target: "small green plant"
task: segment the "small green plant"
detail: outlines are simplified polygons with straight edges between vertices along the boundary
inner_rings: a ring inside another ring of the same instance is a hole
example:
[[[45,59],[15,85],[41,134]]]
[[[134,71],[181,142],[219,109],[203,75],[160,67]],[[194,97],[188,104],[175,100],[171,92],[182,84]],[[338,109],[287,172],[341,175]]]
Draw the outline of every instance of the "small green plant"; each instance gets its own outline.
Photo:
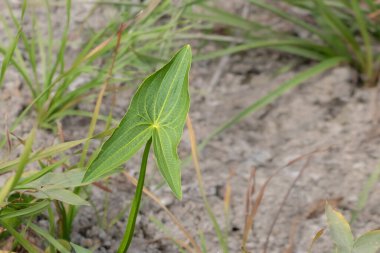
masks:
[[[177,154],[177,147],[181,138],[186,116],[189,110],[190,100],[188,90],[188,78],[191,61],[191,47],[187,45],[174,56],[171,61],[144,81],[132,99],[129,109],[112,135],[103,145],[100,152],[87,170],[83,179],[83,183],[90,183],[103,178],[113,172],[122,164],[128,160],[145,144],[138,183],[134,199],[132,204],[124,237],[118,252],[126,252],[131,242],[141,198],[150,146],[153,145],[154,152],[158,167],[162,175],[178,200],[182,198],[180,161]]]
[[[6,8],[0,17],[0,21],[8,37],[12,39],[7,46],[0,43],[0,53],[4,58],[1,64],[0,75],[0,88],[5,80],[7,69],[11,67],[15,69],[29,90],[33,100],[12,124],[11,128],[12,132],[32,108],[36,111],[39,127],[50,129],[55,129],[55,123],[66,116],[72,115],[77,116],[92,117],[92,113],[76,108],[82,101],[91,101],[96,96],[98,88],[108,79],[110,84],[106,91],[111,91],[120,88],[121,84],[135,83],[141,80],[146,74],[151,72],[160,64],[166,61],[175,46],[172,42],[183,11],[183,6],[174,6],[167,0],[153,0],[146,4],[138,4],[131,8],[124,8],[129,4],[121,2],[118,8],[124,10],[104,27],[96,31],[82,31],[83,27],[72,27],[72,0],[66,0],[64,5],[66,12],[64,27],[60,38],[54,38],[55,29],[54,24],[56,17],[51,14],[54,4],[49,1],[34,1],[34,5],[27,1],[23,1],[21,16],[17,16],[9,0],[5,0]],[[68,58],[68,50],[72,43],[70,37],[80,32],[87,36],[73,60]],[[97,2],[87,18],[102,4]],[[117,43],[121,43],[117,54],[114,53]],[[7,9],[11,22],[4,17]],[[26,34],[26,26],[32,31],[31,35]],[[25,23],[24,18],[32,19],[32,23]],[[58,46],[54,45],[56,40],[59,41]],[[43,22],[47,23],[46,27],[42,26]],[[104,116],[99,119],[108,120]],[[186,30],[189,26],[180,28]]]
[[[335,245],[334,252],[339,253],[376,253],[380,248],[380,230],[376,230],[368,232],[356,238],[353,235],[349,224],[342,214],[327,204],[325,210],[325,212],[327,219],[330,236]],[[311,253],[312,251],[312,247],[316,240],[323,234],[322,229],[315,237],[311,246],[308,252]]]
[[[154,151],[158,166],[163,176],[177,198],[182,199],[181,184],[180,162],[176,150],[182,135],[184,124],[189,108],[190,100],[188,90],[188,78],[191,61],[191,51],[190,46],[185,46],[174,56],[170,62],[145,80],[136,93],[125,116],[116,130],[107,130],[97,136],[59,144],[51,147],[33,152],[32,145],[35,138],[36,127],[22,144],[26,146],[24,152],[18,159],[0,162],[0,175],[14,171],[14,176],[10,176],[8,182],[0,188],[0,226],[6,231],[0,234],[3,239],[11,236],[16,240],[15,246],[19,245],[30,252],[40,252],[39,248],[24,238],[26,233],[33,231],[44,240],[48,242],[49,252],[69,252],[73,249],[77,252],[90,252],[70,242],[73,216],[78,206],[89,205],[84,191],[77,191],[87,185],[117,171],[119,166],[137,152],[142,145],[146,144],[143,156],[140,175],[135,196],[132,205],[125,234],[118,252],[125,252],[131,242],[135,223],[141,198],[150,146],[153,145]],[[99,152],[95,151],[98,155],[92,162],[87,171],[83,168],[78,167],[74,164],[70,165],[68,157],[63,152],[81,144],[85,143],[94,138],[103,138],[112,135]],[[49,230],[40,227],[33,223],[36,215],[44,215],[49,222]],[[27,165],[31,165],[38,161],[37,166],[32,166],[32,170],[25,170]],[[60,167],[67,168],[62,172],[58,171]]]
[[[68,156],[61,153],[86,141],[85,139],[60,144],[38,151],[32,152],[32,145],[35,139],[36,128],[34,128],[24,143],[24,151],[20,157],[14,160],[4,162],[0,162],[0,174],[4,177],[6,173],[14,171],[14,175],[9,176],[6,184],[2,185],[0,192],[0,225],[3,229],[0,236],[0,247],[3,248],[9,236],[13,237],[15,241],[11,249],[20,249],[18,245],[30,252],[41,252],[42,250],[25,238],[29,231],[33,231],[43,240],[47,240],[49,252],[57,252],[56,250],[67,253],[73,248],[78,252],[90,252],[68,241],[70,228],[65,227],[65,211],[68,205],[88,205],[87,201],[70,190],[73,187],[78,187],[83,185],[81,181],[85,171],[78,169],[74,169],[63,172],[58,172],[54,171],[64,166],[69,167],[67,163]],[[35,220],[36,215],[44,215],[49,223],[49,230],[40,227],[33,223]],[[27,165],[32,165],[34,161],[38,161],[38,166],[31,166],[30,170],[25,170]],[[55,158],[56,162],[52,162]]]

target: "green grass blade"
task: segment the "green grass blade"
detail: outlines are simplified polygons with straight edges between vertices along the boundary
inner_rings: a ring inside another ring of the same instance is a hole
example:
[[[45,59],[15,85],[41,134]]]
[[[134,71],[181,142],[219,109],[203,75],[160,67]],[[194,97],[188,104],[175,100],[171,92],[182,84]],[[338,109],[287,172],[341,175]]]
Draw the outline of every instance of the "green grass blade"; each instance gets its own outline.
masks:
[[[52,68],[49,74],[45,85],[46,89],[48,89],[49,92],[45,93],[43,97],[42,97],[44,102],[45,101],[50,93],[50,87],[52,86],[49,84],[54,83],[53,78],[56,73],[58,66],[62,66],[60,71],[62,75],[64,72],[64,59],[65,55],[66,44],[68,40],[68,36],[70,24],[71,16],[71,0],[66,0],[66,21],[64,30],[62,34],[61,42],[58,53]]]
[[[249,0],[249,2],[259,7],[267,10],[288,21],[311,32],[312,34],[316,34],[320,37],[323,37],[323,35],[319,29],[303,21],[302,19],[288,13],[282,10],[277,8],[270,4],[261,0]]]
[[[364,44],[365,51],[366,57],[366,62],[364,72],[369,79],[371,79],[373,75],[373,56],[372,43],[369,32],[369,26],[367,22],[366,23],[365,15],[362,10],[360,4],[358,0],[351,0],[352,9],[354,13],[355,19],[360,31]],[[366,81],[370,81],[372,80],[368,80]]]
[[[341,38],[350,48],[352,53],[356,54],[355,55],[362,64],[363,66],[363,56],[361,52],[360,46],[356,40],[353,32],[344,24],[342,20],[338,18],[336,14],[325,4],[323,0],[313,0],[316,4],[316,8],[318,9],[320,14],[324,18],[323,21],[325,21],[336,34],[341,37]]]
[[[256,33],[260,29],[270,29],[270,27],[265,26],[255,22],[250,21],[238,15],[233,14],[217,8],[218,7],[212,7],[205,4],[201,4],[197,7],[207,12],[203,14],[190,11],[186,11],[184,16],[192,20],[196,21],[200,20],[205,21],[209,21],[215,23],[222,24],[250,31],[255,30]]]
[[[32,92],[33,95],[34,93],[34,88],[31,79],[30,79],[26,68],[16,60],[12,58],[10,58],[10,64],[12,64],[20,74],[23,78],[26,83]],[[0,47],[0,53],[4,55],[5,58],[8,57],[6,56],[9,51],[7,49]]]
[[[2,205],[5,199],[8,195],[13,189],[16,186],[22,175],[26,166],[30,161],[29,157],[32,150],[32,145],[35,137],[36,131],[35,127],[33,129],[28,137],[26,141],[24,150],[20,158],[19,159],[18,167],[17,167],[15,175],[10,179],[11,184],[7,184],[8,187],[3,187],[0,192],[0,206]]]
[[[25,208],[18,210],[16,210],[10,213],[1,214],[1,211],[0,214],[0,220],[3,219],[7,219],[19,217],[30,216],[41,213],[43,211],[49,206],[50,202],[46,200],[44,200]]]
[[[70,250],[69,250],[65,247],[57,240],[47,231],[43,229],[32,223],[30,223],[30,228],[45,239],[58,250],[62,253],[70,253]]]
[[[123,237],[122,241],[118,249],[117,253],[125,253],[128,249],[132,240],[136,221],[141,200],[144,184],[146,170],[149,153],[152,141],[152,139],[149,139],[145,147],[143,155],[140,169],[140,173],[134,199],[133,200],[130,212],[128,217],[128,221],[126,226],[126,230]]]
[[[202,251],[202,253],[207,253],[207,247],[206,243],[207,245],[206,241],[203,231],[200,231],[199,233],[200,243]]]
[[[380,178],[380,165],[377,166],[377,167],[371,174],[368,178],[363,187],[359,195],[358,201],[354,210],[352,213],[352,215],[350,223],[352,224],[357,218],[359,214],[363,209],[366,205],[370,194],[374,187],[378,182]]]
[[[18,31],[16,35],[12,41],[8,49],[1,66],[0,73],[0,87],[2,86],[5,75],[5,73],[10,62],[12,58],[20,38],[23,32],[22,31],[22,26],[20,25],[18,25]],[[23,3],[22,7],[21,22],[23,22],[26,8],[26,0],[24,0]],[[12,18],[14,18],[14,17],[11,12]]]
[[[199,146],[200,150],[204,148],[208,143],[212,139],[227,129],[231,127],[254,112],[272,102],[286,92],[299,85],[303,82],[309,79],[314,76],[334,67],[346,60],[345,58],[333,58],[324,61],[298,74],[291,79],[287,81],[271,92],[267,95],[261,98],[246,108],[229,120],[213,131]]]
[[[200,61],[207,60],[220,57],[226,55],[248,50],[250,49],[265,48],[270,48],[279,49],[283,48],[285,52],[285,49],[291,47],[293,48],[293,52],[296,53],[295,50],[299,50],[299,55],[306,55],[306,51],[308,51],[308,54],[312,55],[316,58],[321,58],[317,56],[318,52],[325,54],[330,54],[329,50],[314,43],[301,39],[296,38],[294,39],[281,39],[259,40],[235,46],[228,47],[228,48],[211,52],[211,53],[199,55],[194,58],[194,61]]]
[[[30,155],[29,162],[33,162],[36,161],[52,156],[60,154],[64,151],[79,145],[88,140],[88,138],[77,140],[75,141],[67,142],[59,144],[52,146],[40,151],[34,152]],[[15,166],[22,162],[23,161],[19,158],[16,159],[11,161],[0,163],[0,173],[4,173],[10,171]]]
[[[92,253],[92,251],[84,248],[80,246],[73,243],[70,243],[73,248],[75,251],[75,253]]]
[[[40,251],[26,239],[24,235],[22,235],[15,230],[12,226],[5,221],[0,219],[0,223],[16,240],[27,252],[32,253],[40,253]]]

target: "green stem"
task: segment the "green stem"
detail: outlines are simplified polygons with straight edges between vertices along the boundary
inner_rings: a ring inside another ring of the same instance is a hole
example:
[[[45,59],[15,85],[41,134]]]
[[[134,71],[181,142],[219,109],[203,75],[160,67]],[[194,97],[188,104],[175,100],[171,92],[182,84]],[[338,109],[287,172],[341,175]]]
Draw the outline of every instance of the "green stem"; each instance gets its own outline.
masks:
[[[126,226],[126,230],[124,234],[123,239],[121,243],[117,252],[118,253],[125,253],[129,247],[132,240],[134,230],[137,216],[142,196],[143,189],[146,171],[147,163],[150,147],[152,142],[152,138],[150,138],[146,144],[143,155],[141,164],[140,173],[136,190],[135,194],[128,219],[128,222]]]

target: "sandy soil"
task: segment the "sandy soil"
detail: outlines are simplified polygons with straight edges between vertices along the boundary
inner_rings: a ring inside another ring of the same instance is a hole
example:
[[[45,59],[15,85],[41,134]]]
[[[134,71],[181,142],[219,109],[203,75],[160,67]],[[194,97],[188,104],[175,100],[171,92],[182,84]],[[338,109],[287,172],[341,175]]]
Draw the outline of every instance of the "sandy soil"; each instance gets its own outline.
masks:
[[[380,138],[373,129],[371,100],[376,89],[357,88],[351,79],[352,73],[347,67],[339,67],[315,78],[288,93],[270,105],[244,120],[213,140],[200,154],[203,174],[208,198],[220,224],[229,234],[229,245],[231,252],[240,252],[240,248],[245,212],[245,195],[251,171],[256,168],[257,191],[270,175],[293,159],[317,149],[325,150],[312,156],[306,170],[293,187],[270,237],[268,253],[284,252],[293,237],[293,252],[306,252],[310,242],[317,231],[327,225],[322,211],[314,207],[326,199],[338,199],[338,207],[348,218],[355,207],[359,193],[368,176],[377,166],[380,156],[379,150]],[[191,72],[191,88],[192,104],[190,113],[199,141],[206,137],[213,129],[262,96],[309,65],[300,63],[295,70],[276,75],[277,70],[295,60],[291,57],[265,51],[258,51],[231,56],[219,65],[219,60],[195,63]],[[122,174],[109,178],[108,185],[114,192],[107,197],[105,192],[93,187],[92,200],[101,217],[105,214],[106,218],[100,224],[92,207],[82,208],[75,221],[73,241],[87,247],[97,246],[96,252],[115,252],[125,226],[127,212],[109,228],[115,216],[127,208],[133,195],[133,187]],[[183,167],[183,201],[178,201],[172,196],[167,186],[160,186],[161,178],[151,158],[146,184],[195,236],[201,230],[205,235],[209,253],[221,252],[213,229],[199,194],[193,167],[189,164]],[[285,194],[305,163],[305,159],[282,170],[267,187],[262,205],[256,218],[253,234],[249,237],[247,248],[249,252],[260,252],[264,244],[268,231]],[[151,217],[159,220],[167,226],[173,235],[184,238],[172,223],[166,213],[145,196],[137,223],[134,239],[130,253],[179,252],[154,223]],[[5,84],[0,93],[0,115],[7,115],[10,123],[28,102],[28,92],[14,72],[9,70]],[[380,210],[377,204],[380,200],[380,187],[378,183],[365,208],[353,226],[353,231],[357,235],[380,226]],[[88,120],[74,117],[63,119],[63,126],[67,140],[77,139],[86,135]],[[114,118],[120,119],[125,112],[132,90],[119,92]],[[231,181],[232,193],[229,221],[227,227],[223,206],[223,194],[228,177]],[[39,131],[38,146],[47,146],[58,141],[57,137],[45,131]],[[326,235],[316,244],[314,252],[331,252],[331,244]],[[139,155],[126,164],[126,170],[134,176],[138,175]],[[186,157],[190,150],[187,128],[179,150],[182,157]],[[23,137],[31,127],[34,115],[14,132]],[[221,67],[225,68],[214,86],[209,86],[214,74]],[[0,127],[4,130],[6,121],[1,120]],[[103,108],[104,112],[108,111],[107,104]],[[38,223],[46,224],[42,218]],[[91,108],[92,104],[81,107]]]

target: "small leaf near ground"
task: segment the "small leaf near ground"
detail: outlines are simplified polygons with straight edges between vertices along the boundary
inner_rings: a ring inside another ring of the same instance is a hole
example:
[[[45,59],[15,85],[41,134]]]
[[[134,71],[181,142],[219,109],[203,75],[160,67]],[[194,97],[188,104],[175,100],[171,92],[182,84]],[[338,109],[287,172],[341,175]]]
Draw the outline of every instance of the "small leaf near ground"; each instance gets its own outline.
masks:
[[[329,205],[327,204],[325,210],[331,237],[337,247],[337,252],[342,253],[351,253],[354,242],[354,238],[351,231],[350,227],[348,223],[342,214],[335,210]]]
[[[375,230],[377,231],[371,231],[361,236],[355,241],[353,249],[353,253],[377,253],[380,248],[380,230]]]
[[[127,112],[117,128],[109,139],[103,145],[100,152],[94,161],[90,165],[84,177],[83,182],[87,183],[102,179],[116,168],[128,160],[152,137],[153,143],[154,151],[159,170],[167,183],[177,198],[181,199],[182,195],[181,190],[181,183],[180,160],[177,153],[177,147],[181,138],[186,117],[189,110],[190,100],[188,89],[188,81],[191,62],[191,49],[189,45],[186,45],[163,67],[143,81],[133,98]]]

